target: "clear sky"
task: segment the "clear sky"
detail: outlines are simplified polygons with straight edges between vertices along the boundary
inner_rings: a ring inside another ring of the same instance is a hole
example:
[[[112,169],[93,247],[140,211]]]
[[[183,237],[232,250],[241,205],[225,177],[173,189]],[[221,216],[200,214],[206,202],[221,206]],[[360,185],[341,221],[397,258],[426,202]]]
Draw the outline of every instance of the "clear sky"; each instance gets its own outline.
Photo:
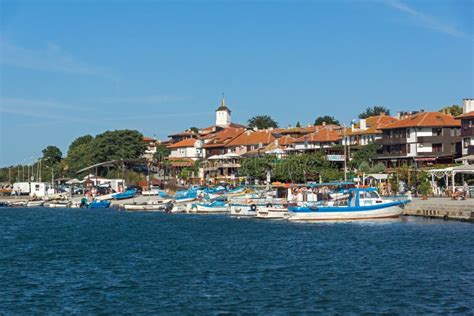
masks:
[[[437,110],[446,105],[461,104],[462,98],[473,97],[473,0],[408,1],[404,0],[264,1],[40,1],[2,1],[0,9],[0,166],[27,162],[39,156],[46,145],[58,145],[65,153],[71,141],[84,134],[95,134],[114,129],[137,129],[147,136],[162,138],[171,133],[193,126],[203,127],[211,125],[222,93],[233,112],[233,121],[243,123],[254,114],[269,114],[283,126],[312,123],[318,115],[332,115],[344,122],[354,119],[366,106],[385,105],[395,112],[402,110]]]

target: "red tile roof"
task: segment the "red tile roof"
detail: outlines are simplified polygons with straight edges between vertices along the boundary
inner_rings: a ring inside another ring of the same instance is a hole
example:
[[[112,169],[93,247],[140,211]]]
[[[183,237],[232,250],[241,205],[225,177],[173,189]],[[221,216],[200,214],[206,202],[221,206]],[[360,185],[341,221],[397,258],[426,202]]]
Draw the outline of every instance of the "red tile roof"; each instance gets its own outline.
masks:
[[[202,138],[207,140],[209,141],[203,146],[206,148],[224,147],[225,145],[246,131],[245,130],[244,128],[238,128],[228,127],[221,131],[214,134],[207,135]]]
[[[278,145],[282,146],[286,146],[292,144],[296,139],[292,137],[287,135],[288,136],[283,136],[279,138],[278,139]]]
[[[367,129],[365,130],[358,130],[352,131],[351,127],[347,129],[346,132],[348,136],[355,135],[356,135],[378,134],[382,133],[379,129],[384,126],[393,123],[397,121],[397,119],[393,117],[384,115],[381,115],[377,116],[372,116],[367,118],[366,121]],[[355,125],[355,128],[360,128],[360,123]]]
[[[474,118],[474,111],[471,111],[455,117],[455,119],[471,118]]]
[[[168,148],[178,148],[189,147],[193,147],[197,139],[193,138],[187,138],[189,139],[185,139],[173,144],[169,145],[168,144]]]
[[[245,145],[243,146],[253,145],[264,144],[262,145],[268,144],[275,140],[275,138],[272,134],[272,130],[259,130],[257,131],[247,130],[231,141],[226,146],[240,146]]]
[[[310,134],[303,136],[299,138],[294,141],[296,143],[302,143],[307,142],[312,143],[333,142],[338,141],[342,139],[341,131],[340,129],[336,130],[332,128],[324,128],[320,130]]]
[[[454,119],[451,115],[447,115],[439,112],[422,112],[400,120],[390,124],[388,124],[380,128],[383,130],[388,129],[392,129],[414,127],[455,127],[460,126],[460,121]]]

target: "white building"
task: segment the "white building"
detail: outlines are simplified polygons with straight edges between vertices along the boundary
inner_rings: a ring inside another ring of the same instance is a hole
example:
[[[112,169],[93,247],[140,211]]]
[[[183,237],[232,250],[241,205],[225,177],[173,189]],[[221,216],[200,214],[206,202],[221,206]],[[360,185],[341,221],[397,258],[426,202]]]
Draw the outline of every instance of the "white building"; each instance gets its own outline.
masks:
[[[205,141],[193,138],[188,138],[176,143],[170,145],[167,147],[171,150],[170,157],[173,158],[190,158],[196,160],[204,157],[205,155],[204,142]]]
[[[215,125],[219,126],[220,127],[227,127],[231,125],[231,110],[226,106],[224,98],[222,98],[220,106],[216,109],[216,121]]]

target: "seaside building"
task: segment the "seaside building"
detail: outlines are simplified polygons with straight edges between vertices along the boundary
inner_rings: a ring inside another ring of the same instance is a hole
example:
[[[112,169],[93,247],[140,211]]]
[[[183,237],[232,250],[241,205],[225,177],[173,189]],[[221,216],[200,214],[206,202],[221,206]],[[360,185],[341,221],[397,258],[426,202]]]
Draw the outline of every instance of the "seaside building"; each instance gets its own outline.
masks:
[[[333,147],[342,144],[342,127],[331,125],[326,126],[321,126],[323,127],[316,126],[316,130],[314,132],[298,138],[291,143],[291,147],[286,150],[289,152],[310,152],[323,151],[327,153],[333,153]]]
[[[381,161],[388,167],[395,167],[403,165],[411,165],[415,163],[419,166],[437,163],[452,163],[461,153],[461,136],[460,122],[449,115],[438,112],[420,112],[381,127],[382,133],[382,137],[379,141],[382,146],[382,152],[376,159]]]
[[[461,125],[462,149],[462,155],[465,156],[474,155],[474,99],[463,99],[463,114],[455,118],[461,121]]]
[[[250,151],[263,148],[271,143],[275,141],[276,138],[273,134],[273,129],[268,129],[264,130],[247,130],[235,138],[230,141],[226,146],[228,153],[235,153],[239,155],[242,155]]]
[[[381,115],[368,117],[367,119],[360,119],[359,123],[350,125],[352,126],[346,129],[345,137],[344,137],[342,142],[344,146],[345,145],[351,146],[355,148],[368,145],[370,143],[380,140],[382,137],[382,131],[379,129],[384,126],[397,121],[397,119],[393,117],[382,114]]]
[[[188,158],[194,160],[204,158],[204,147],[203,149],[204,142],[203,140],[194,138],[187,138],[175,143],[168,145],[168,147],[171,151],[170,156],[172,158]]]

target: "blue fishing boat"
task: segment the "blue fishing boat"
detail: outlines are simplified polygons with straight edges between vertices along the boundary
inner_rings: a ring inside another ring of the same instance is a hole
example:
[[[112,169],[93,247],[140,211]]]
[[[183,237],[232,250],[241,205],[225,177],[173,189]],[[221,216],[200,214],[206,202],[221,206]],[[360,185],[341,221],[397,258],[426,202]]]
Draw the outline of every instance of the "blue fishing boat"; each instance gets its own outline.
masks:
[[[288,208],[289,212],[288,219],[298,221],[339,220],[360,220],[390,218],[395,218],[400,216],[405,205],[410,202],[410,199],[398,200],[386,200],[381,198],[375,188],[353,188],[341,192],[346,197],[336,200],[332,200],[323,202],[319,202],[310,206],[291,206]]]
[[[225,201],[221,200],[217,200],[210,203],[197,203],[193,204],[192,211],[196,212],[197,213],[226,213],[230,210],[228,205]]]
[[[133,198],[137,193],[137,191],[135,190],[126,190],[126,191],[118,193],[112,195],[113,199],[118,200]]]
[[[111,204],[111,202],[106,200],[98,201],[100,200],[95,200],[93,201],[87,205],[87,208],[92,209],[98,209],[109,208]]]

